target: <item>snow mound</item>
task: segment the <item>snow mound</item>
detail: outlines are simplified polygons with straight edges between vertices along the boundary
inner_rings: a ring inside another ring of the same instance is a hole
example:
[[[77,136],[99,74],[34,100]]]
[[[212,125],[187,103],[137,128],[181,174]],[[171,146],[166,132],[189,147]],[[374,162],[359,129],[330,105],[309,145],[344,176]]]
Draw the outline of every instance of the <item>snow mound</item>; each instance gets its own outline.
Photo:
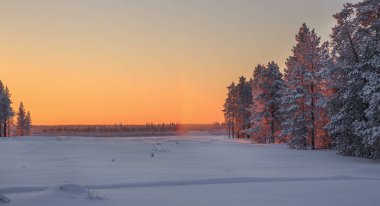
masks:
[[[56,192],[73,193],[78,194],[82,194],[87,193],[87,189],[79,185],[73,184],[64,184],[66,185],[61,185],[47,189],[49,190],[47,191]]]
[[[0,194],[0,204],[5,203],[9,203],[10,201],[10,199],[5,196],[6,195]]]
[[[152,151],[157,152],[169,152],[169,150],[165,149],[161,144],[157,143],[158,144],[153,144],[153,146]]]

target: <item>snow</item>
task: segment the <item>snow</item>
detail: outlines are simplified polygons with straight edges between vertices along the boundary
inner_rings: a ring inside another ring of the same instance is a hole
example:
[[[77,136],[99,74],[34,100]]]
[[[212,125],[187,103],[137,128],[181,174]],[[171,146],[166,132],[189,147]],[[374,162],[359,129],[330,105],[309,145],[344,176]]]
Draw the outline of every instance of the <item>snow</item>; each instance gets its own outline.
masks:
[[[156,137],[101,138],[83,137],[30,137],[11,139],[0,139],[0,193],[11,201],[3,205],[40,205],[142,205],[190,205],[330,205],[373,205],[380,200],[380,165],[379,161],[340,156],[329,150],[312,151],[289,150],[286,145],[256,145],[244,140],[230,140],[223,136],[213,136],[194,134],[186,136]]]

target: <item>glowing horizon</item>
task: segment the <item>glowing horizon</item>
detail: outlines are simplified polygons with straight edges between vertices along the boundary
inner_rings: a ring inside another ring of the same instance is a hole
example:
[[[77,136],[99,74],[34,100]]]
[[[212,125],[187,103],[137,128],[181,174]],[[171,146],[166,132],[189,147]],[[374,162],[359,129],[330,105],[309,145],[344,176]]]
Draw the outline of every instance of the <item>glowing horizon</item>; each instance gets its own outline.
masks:
[[[225,87],[240,76],[244,75],[249,78],[254,67],[259,63],[265,64],[273,60],[283,67],[294,43],[294,36],[304,21],[326,41],[332,27],[335,23],[332,15],[338,11],[347,0],[327,0],[313,1],[291,0],[287,1],[267,0],[242,0],[172,1],[168,0],[154,1],[123,1],[85,0],[81,1],[63,0],[15,0],[0,2],[1,45],[0,50],[0,78],[9,88],[12,95],[13,108],[17,109],[19,102],[23,101],[26,109],[31,111],[33,123],[39,125],[78,124],[137,124],[170,122],[191,123],[209,123],[223,121],[222,107],[226,92]]]

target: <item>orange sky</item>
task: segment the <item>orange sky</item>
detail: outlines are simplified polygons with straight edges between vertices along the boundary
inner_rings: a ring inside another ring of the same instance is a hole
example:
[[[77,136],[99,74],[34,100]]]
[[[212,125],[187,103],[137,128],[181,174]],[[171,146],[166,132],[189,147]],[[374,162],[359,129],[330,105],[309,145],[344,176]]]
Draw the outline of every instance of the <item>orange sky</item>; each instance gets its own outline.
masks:
[[[326,39],[334,22],[331,15],[339,10],[344,0],[290,0],[286,1],[270,0],[175,0],[110,1],[102,0],[8,0],[0,2],[0,79],[10,87],[15,109],[21,100],[31,112],[34,124],[108,124],[119,123],[140,124],[151,122],[209,123],[216,121],[223,121],[222,107],[225,96],[225,87],[241,75],[250,76],[253,68],[256,64],[276,60],[282,67],[294,43],[294,36],[303,21],[316,28],[318,33]]]

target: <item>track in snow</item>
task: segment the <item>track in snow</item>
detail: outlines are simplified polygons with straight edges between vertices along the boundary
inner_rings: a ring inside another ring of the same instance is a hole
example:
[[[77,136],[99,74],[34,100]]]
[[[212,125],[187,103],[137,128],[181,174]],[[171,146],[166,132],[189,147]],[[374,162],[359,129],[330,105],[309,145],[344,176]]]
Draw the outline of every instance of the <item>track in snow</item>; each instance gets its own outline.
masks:
[[[84,186],[85,188],[98,189],[109,189],[132,188],[158,187],[177,186],[182,186],[205,185],[228,184],[258,183],[273,182],[286,182],[309,181],[335,181],[358,180],[363,180],[380,181],[380,178],[351,177],[352,176],[332,176],[330,177],[285,177],[271,178],[249,177],[227,178],[198,179],[200,180],[185,180],[163,181],[134,183],[107,184],[101,185],[88,185]],[[34,192],[47,190],[49,187],[40,186],[42,187],[20,187],[0,188],[0,193],[13,193]]]

